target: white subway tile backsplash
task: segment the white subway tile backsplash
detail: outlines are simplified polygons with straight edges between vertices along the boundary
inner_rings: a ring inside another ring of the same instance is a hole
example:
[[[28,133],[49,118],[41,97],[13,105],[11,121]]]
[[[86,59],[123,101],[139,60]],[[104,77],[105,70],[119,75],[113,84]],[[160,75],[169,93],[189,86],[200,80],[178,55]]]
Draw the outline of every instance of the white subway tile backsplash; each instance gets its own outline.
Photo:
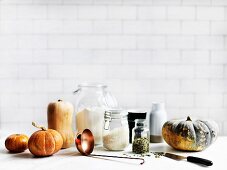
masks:
[[[98,77],[104,78],[104,73],[106,73],[106,71],[105,66],[99,65],[68,65],[64,64],[66,65],[53,65],[49,67],[49,77],[54,78],[64,78],[69,79],[78,78],[80,79],[85,77],[86,78],[89,83],[91,78],[95,79],[100,78]]]
[[[138,18],[141,19],[150,19],[155,20],[166,19],[167,16],[166,11],[166,7],[160,6],[139,6],[138,9]]]
[[[195,74],[196,78],[222,78],[224,73],[224,70],[223,65],[197,65],[195,68]]]
[[[83,36],[81,35],[77,37],[78,44],[78,48],[83,49],[91,48],[92,49],[105,49],[107,46],[107,38],[105,36],[97,35],[92,36],[86,35]]]
[[[47,17],[47,6],[41,5],[34,5],[36,6],[30,5],[18,5],[17,8],[17,19],[46,19]]]
[[[153,2],[156,6],[156,4],[159,5],[165,5],[163,4],[168,5],[180,5],[181,4],[181,0],[153,0]]]
[[[152,63],[156,64],[154,63],[170,64],[177,64],[181,63],[181,55],[179,50],[155,50],[153,51],[152,52],[151,63]]]
[[[122,53],[120,50],[95,50],[93,53],[93,58],[92,56],[91,62],[95,64],[121,64],[122,62],[121,52]]]
[[[58,5],[62,4],[62,1],[64,0],[33,0],[33,3],[34,4],[42,4],[46,5],[51,4],[60,4]],[[26,0],[28,1],[32,1],[32,0]]]
[[[16,35],[6,35],[2,34],[2,36],[0,33],[0,47],[1,51],[3,49],[9,49],[7,50],[18,48],[18,39]]]
[[[0,63],[3,64],[18,64],[25,63],[29,64],[27,63],[32,63],[33,60],[31,56],[33,55],[33,53],[32,49],[17,49],[11,50],[3,49],[2,51],[1,49],[0,58]]]
[[[17,9],[17,5],[13,5],[15,4],[11,5],[0,5],[0,19],[4,20],[13,19],[17,19],[17,12],[18,14]]]
[[[48,38],[48,48],[61,49],[77,48],[78,46],[78,36],[74,35],[63,35],[59,34],[61,35],[49,35]]]
[[[139,80],[141,81],[134,80],[130,80],[126,79],[122,81],[122,89],[124,92],[125,93],[130,93],[132,94],[134,93],[143,94],[141,93],[145,94],[150,92],[150,81],[148,80]]]
[[[33,58],[33,62],[39,64],[51,64],[62,63],[63,59],[62,60],[63,56],[63,51],[58,49],[52,50],[54,49],[49,49],[51,50],[33,50],[33,55],[30,56],[34,56],[29,58]]]
[[[184,78],[194,78],[194,66],[192,65],[168,65],[170,66],[166,66],[166,77],[171,79]]]
[[[195,97],[195,106],[198,107],[212,108],[216,108],[223,107],[223,95],[219,94],[196,94]]]
[[[99,21],[94,21],[94,33],[97,34],[121,34],[122,32],[122,22],[120,21],[112,21],[102,20],[104,21],[97,20]]]
[[[136,38],[135,36],[127,35],[112,35],[107,37],[107,48],[110,49],[135,49],[136,47]]]
[[[182,0],[182,4],[185,5],[195,5],[199,6],[210,5],[211,4],[211,0]]]
[[[63,60],[64,64],[87,64],[91,63],[91,62],[93,58],[93,54],[92,50],[82,49],[64,49],[63,56]]]
[[[38,108],[43,107],[48,108],[46,107],[48,102],[47,98],[47,94],[20,94],[19,97],[19,107],[22,108]]]
[[[223,21],[213,21],[211,24],[211,34],[214,35],[226,35],[227,33],[227,22]]]
[[[164,49],[166,46],[166,40],[164,36],[138,36],[137,41],[137,45],[139,49]]]
[[[19,104],[19,95],[17,94],[1,94],[0,100],[1,102],[0,101],[1,105],[0,103],[1,108],[10,108],[8,107],[13,108],[18,108]]]
[[[157,93],[178,93],[180,89],[180,85],[179,80],[170,80],[155,78],[157,79],[151,80],[150,90],[151,92],[156,94]]]
[[[99,4],[114,5],[112,4],[116,5],[114,4],[118,5],[122,4],[122,1],[124,0],[107,0],[109,1],[105,0],[93,0],[93,3],[98,4]]]
[[[187,80],[183,79],[185,80],[181,80],[181,92],[184,93],[208,93],[209,91],[209,80],[205,79],[185,79]]]
[[[221,51],[217,50],[219,51],[215,50],[217,51],[212,51],[211,54],[211,63],[214,64],[227,64],[227,51]]]
[[[150,21],[127,21],[123,22],[123,32],[126,34],[147,34],[151,33],[153,25]]]
[[[167,94],[166,97],[166,105],[167,107],[176,108],[193,108],[194,106],[194,96],[191,94]]]
[[[209,111],[209,118],[214,121],[216,121],[220,129],[220,131],[222,131],[221,127],[222,128],[223,117],[227,116],[226,115],[226,111],[225,109],[215,108],[211,108]]]
[[[226,93],[227,91],[227,81],[226,79],[222,80],[218,79],[212,79],[210,83],[210,91],[213,93]]]
[[[129,5],[141,5],[148,4],[146,5],[150,4],[149,5],[153,4],[153,1],[149,0],[122,0],[122,3],[127,5],[131,4]]]
[[[196,50],[192,49],[194,50],[186,50],[182,51],[182,63],[187,64],[209,64],[210,60],[210,54],[208,50]]]
[[[0,78],[17,78],[18,76],[18,67],[15,65],[2,65],[1,63],[0,68]]]
[[[165,102],[169,119],[190,116],[202,118],[210,118],[217,121],[222,128],[220,134],[226,134],[227,88],[227,51],[226,25],[227,13],[225,0],[19,0],[2,0],[0,4],[0,116],[2,126],[10,125],[14,122],[21,124],[35,120],[46,123],[46,110],[47,104],[60,98],[75,103],[75,97],[72,93],[82,82],[98,82],[107,84],[110,90],[117,99],[122,108],[150,110],[152,102]]]
[[[47,18],[50,19],[74,19],[78,18],[78,10],[77,6],[73,5],[49,5],[47,9]]]
[[[33,78],[47,78],[47,67],[44,65],[20,65],[18,68],[18,76],[20,79]]]
[[[137,7],[133,6],[108,6],[107,11],[107,15],[102,16],[104,17],[108,16],[108,19],[136,19],[137,13]]]
[[[62,1],[63,4],[72,5],[72,4],[75,5],[79,5],[84,4],[82,5],[88,4],[89,4],[89,5],[93,3],[93,0],[62,0],[63,2]]]
[[[150,63],[152,56],[152,55],[151,51],[147,50],[148,51],[144,50],[124,50],[122,55],[122,59],[123,63],[136,64],[146,64]]]
[[[107,17],[107,8],[104,6],[78,6],[78,18],[81,19],[106,19]]]
[[[64,21],[63,22],[63,33],[66,34],[87,34],[92,33],[92,21],[86,21],[70,20],[66,20]]]
[[[175,34],[179,34],[180,32],[180,21],[154,21],[153,23],[152,21],[151,33],[154,34],[164,34],[168,35]]]
[[[214,50],[219,49],[223,49],[224,47],[224,37],[220,36],[199,36],[197,37],[196,38],[196,48],[199,49],[212,49]]]
[[[161,94],[153,94],[150,93],[146,94],[140,94],[137,98],[137,105],[138,105],[142,108],[149,108],[146,110],[150,112],[152,107],[152,103],[159,102],[165,102],[166,98],[165,100],[165,95]]]
[[[63,91],[63,84],[61,80],[50,80],[52,79],[46,80],[38,79],[34,81],[34,90],[39,93],[41,92],[42,93],[46,93],[61,92]]]
[[[31,34],[33,31],[33,23],[31,21],[27,20],[0,20],[0,32],[3,34]]]
[[[209,21],[183,21],[182,24],[182,34],[189,35],[209,35],[210,31],[210,25]]]
[[[166,74],[165,75],[166,69],[164,65],[141,65],[139,66],[138,67],[138,76],[142,78],[165,78]]]
[[[22,49],[43,49],[47,48],[47,37],[44,35],[20,35],[16,38],[18,38],[18,47]]]
[[[7,5],[12,4],[21,4],[19,5],[26,4],[32,4],[33,2],[33,0],[19,0],[21,1],[15,0],[3,0],[5,1],[0,1],[0,4],[9,4]]]
[[[9,94],[7,93],[29,93],[33,91],[33,81],[30,79],[2,79],[5,81],[1,81],[0,84],[0,90],[1,94],[5,93]]]
[[[123,65],[112,65],[107,67],[106,70],[106,78],[117,79],[135,79],[137,76],[137,66],[131,65],[125,65],[121,64]]]
[[[167,9],[167,15],[168,19],[172,19],[179,20],[179,19],[184,20],[191,20],[195,19],[196,14],[195,12],[196,8],[192,6],[169,6]]]
[[[197,7],[197,19],[200,20],[224,20],[225,15],[224,8],[225,7]]]
[[[212,5],[227,5],[227,1],[225,0],[212,0]]]
[[[167,48],[172,49],[193,49],[195,46],[195,38],[192,36],[168,36],[166,42],[167,40],[166,44],[167,42]]]
[[[53,34],[62,33],[63,31],[63,22],[59,20],[36,20],[33,22],[34,28],[34,33],[37,34]]]

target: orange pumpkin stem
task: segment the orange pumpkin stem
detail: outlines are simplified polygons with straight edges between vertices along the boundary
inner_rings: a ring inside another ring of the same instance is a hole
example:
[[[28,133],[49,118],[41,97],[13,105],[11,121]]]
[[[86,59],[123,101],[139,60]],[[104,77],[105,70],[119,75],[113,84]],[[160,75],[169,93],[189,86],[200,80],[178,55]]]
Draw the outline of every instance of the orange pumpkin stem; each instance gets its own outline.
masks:
[[[45,127],[37,125],[35,122],[32,122],[32,125],[37,128],[41,128],[39,129],[46,131],[47,129]]]
[[[192,121],[190,117],[188,116],[186,121]]]

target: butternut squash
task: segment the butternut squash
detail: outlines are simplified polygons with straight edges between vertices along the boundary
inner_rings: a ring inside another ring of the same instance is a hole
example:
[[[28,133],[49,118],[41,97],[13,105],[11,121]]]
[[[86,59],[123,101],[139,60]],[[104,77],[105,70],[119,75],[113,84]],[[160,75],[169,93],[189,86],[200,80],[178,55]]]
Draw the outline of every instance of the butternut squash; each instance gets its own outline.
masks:
[[[74,141],[74,135],[72,127],[73,108],[73,106],[71,103],[62,101],[63,100],[58,100],[57,102],[53,102],[48,105],[47,113],[48,121],[48,128],[51,129],[57,130],[62,136],[63,140],[63,144],[62,148],[69,148]]]

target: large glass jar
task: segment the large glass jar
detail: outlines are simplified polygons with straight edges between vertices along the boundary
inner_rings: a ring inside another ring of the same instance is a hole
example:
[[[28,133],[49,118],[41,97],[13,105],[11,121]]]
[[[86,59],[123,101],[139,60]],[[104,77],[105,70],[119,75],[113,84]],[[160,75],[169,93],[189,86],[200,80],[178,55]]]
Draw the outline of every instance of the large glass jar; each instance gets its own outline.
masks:
[[[135,127],[133,128],[132,137],[132,151],[137,154],[141,154],[149,152],[150,135],[149,130],[147,126],[147,124],[146,119],[136,119],[135,122]]]
[[[95,142],[95,144],[102,144],[102,131],[103,127],[104,115],[105,110],[117,107],[117,103],[115,98],[107,91],[107,87],[106,85],[98,84],[81,84],[77,87],[79,88],[74,92],[77,96],[75,108],[76,112],[76,128],[78,132],[83,130],[86,129],[90,129],[94,136]]]
[[[104,120],[103,139],[103,147],[109,150],[123,150],[128,146],[129,142],[129,130],[127,118],[128,112],[123,110],[107,110],[109,111],[105,111]]]

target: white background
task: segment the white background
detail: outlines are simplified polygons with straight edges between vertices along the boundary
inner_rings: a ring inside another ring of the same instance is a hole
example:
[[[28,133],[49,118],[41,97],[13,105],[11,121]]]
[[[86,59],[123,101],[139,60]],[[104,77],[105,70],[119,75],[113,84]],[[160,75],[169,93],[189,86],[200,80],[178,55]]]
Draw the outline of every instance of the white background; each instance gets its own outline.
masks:
[[[41,123],[46,123],[46,109],[49,102],[61,98],[72,102],[76,101],[71,92],[76,89],[77,85],[83,82],[102,82],[108,84],[112,93],[116,96],[121,106],[129,109],[134,108],[150,108],[153,101],[165,101],[169,118],[181,118],[189,115],[207,119],[213,119],[218,123],[222,135],[227,135],[227,40],[227,0],[0,0],[0,128],[14,128],[26,124],[30,125],[32,120]]]

